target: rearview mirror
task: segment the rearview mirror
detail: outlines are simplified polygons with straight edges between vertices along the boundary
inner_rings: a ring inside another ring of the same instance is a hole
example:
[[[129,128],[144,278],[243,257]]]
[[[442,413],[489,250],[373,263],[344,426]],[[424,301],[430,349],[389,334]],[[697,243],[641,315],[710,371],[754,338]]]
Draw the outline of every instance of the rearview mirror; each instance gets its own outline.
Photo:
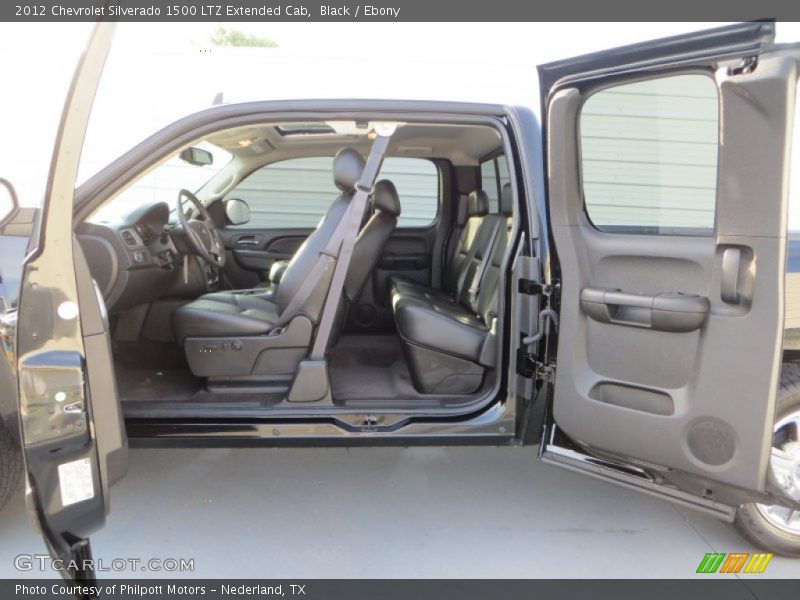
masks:
[[[19,208],[17,196],[13,186],[10,182],[4,179],[0,178],[0,227],[5,226],[16,214]]]
[[[183,149],[178,157],[189,164],[196,166],[207,166],[213,164],[213,156],[209,151],[195,147],[191,147]]]
[[[250,221],[250,212],[249,205],[243,200],[235,198],[232,198],[225,201],[225,212],[227,220],[230,225],[242,225]]]

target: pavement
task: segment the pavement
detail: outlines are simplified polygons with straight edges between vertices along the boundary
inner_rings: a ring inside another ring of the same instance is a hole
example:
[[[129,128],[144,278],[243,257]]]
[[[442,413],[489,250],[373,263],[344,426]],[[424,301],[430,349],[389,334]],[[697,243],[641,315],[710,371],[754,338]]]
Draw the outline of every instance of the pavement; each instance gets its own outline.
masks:
[[[92,537],[94,556],[109,565],[114,558],[193,559],[195,577],[306,578],[692,578],[705,552],[756,552],[730,525],[713,517],[537,462],[535,447],[445,447],[440,448],[234,449],[132,449],[129,475],[112,489],[112,508],[106,527]],[[14,566],[15,555],[44,552],[44,545],[28,524],[21,494],[0,513],[0,577],[41,576],[38,572],[19,573]],[[775,557],[761,577],[800,577],[800,561]],[[190,574],[122,572],[111,576],[185,576]]]

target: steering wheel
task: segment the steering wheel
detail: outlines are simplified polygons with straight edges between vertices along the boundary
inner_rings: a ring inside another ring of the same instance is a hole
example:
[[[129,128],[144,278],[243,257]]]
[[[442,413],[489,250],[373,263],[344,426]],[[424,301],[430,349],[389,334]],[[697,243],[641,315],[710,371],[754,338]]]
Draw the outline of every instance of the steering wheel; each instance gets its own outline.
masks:
[[[223,241],[206,208],[192,192],[183,189],[178,192],[177,207],[178,221],[187,238],[192,249],[209,264],[221,269],[226,263],[226,254]],[[189,199],[199,212],[200,219],[188,219],[183,204],[184,197]]]

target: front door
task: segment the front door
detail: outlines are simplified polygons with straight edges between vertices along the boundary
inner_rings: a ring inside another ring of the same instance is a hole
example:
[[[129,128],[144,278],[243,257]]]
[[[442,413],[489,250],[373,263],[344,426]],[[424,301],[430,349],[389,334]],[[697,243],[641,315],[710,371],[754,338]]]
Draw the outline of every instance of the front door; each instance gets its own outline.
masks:
[[[91,105],[112,37],[113,24],[98,24],[76,71],[61,120],[44,203],[23,270],[17,314],[16,356],[19,385],[19,411],[27,480],[27,501],[30,517],[43,536],[55,562],[65,577],[85,584],[94,581],[88,536],[102,526],[109,511],[109,487],[127,472],[127,444],[117,394],[104,304],[72,231],[73,194],[80,153]]]

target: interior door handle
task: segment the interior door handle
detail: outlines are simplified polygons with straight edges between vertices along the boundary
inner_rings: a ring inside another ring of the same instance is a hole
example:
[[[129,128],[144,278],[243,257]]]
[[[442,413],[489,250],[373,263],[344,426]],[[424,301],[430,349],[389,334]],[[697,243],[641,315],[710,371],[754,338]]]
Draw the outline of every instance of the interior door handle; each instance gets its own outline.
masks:
[[[257,235],[242,235],[234,238],[234,244],[237,246],[256,246],[259,242]]]
[[[651,295],[625,292],[615,289],[587,287],[581,291],[580,300],[582,310],[591,319],[603,323],[651,329],[672,332],[686,332],[698,329],[704,322],[710,309],[710,301],[704,296],[674,292],[660,293]]]
[[[721,297],[722,301],[728,304],[738,304],[740,300],[739,295],[739,277],[741,258],[742,253],[740,248],[733,247],[729,247],[724,250],[722,257],[721,290]]]

